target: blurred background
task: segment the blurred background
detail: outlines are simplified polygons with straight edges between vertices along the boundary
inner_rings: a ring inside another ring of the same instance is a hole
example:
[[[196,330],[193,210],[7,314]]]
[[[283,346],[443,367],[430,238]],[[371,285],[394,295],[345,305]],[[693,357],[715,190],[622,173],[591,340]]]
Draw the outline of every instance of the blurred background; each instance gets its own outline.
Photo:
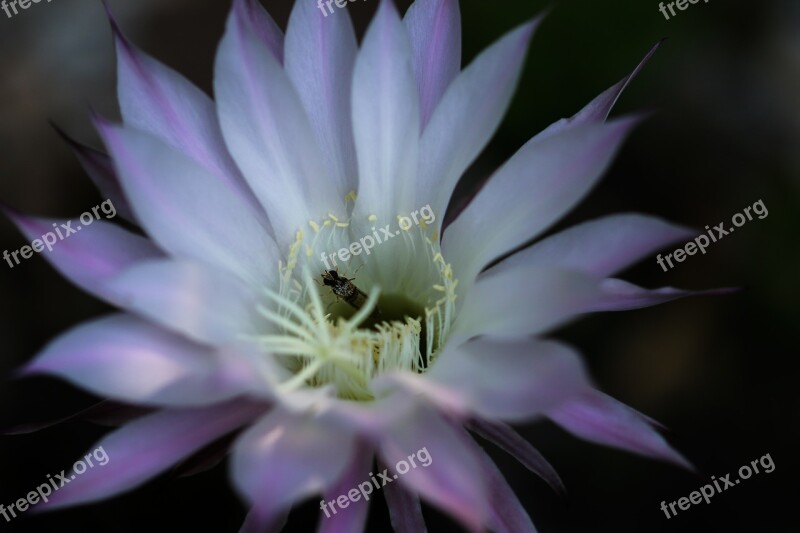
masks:
[[[741,287],[735,295],[688,299],[641,311],[591,316],[558,332],[557,336],[580,348],[600,388],[668,426],[667,438],[697,466],[697,474],[578,440],[546,422],[521,428],[561,473],[569,492],[565,499],[552,494],[544,483],[499,451],[488,448],[542,532],[613,531],[632,532],[697,531],[800,532],[798,466],[798,325],[800,246],[800,3],[795,0],[700,2],[666,21],[654,0],[461,1],[465,64],[500,35],[548,7],[554,8],[534,38],[517,96],[494,141],[471,169],[458,190],[464,196],[535,133],[561,117],[572,115],[594,96],[628,74],[655,42],[668,38],[645,70],[625,93],[614,113],[655,112],[636,130],[599,186],[557,229],[593,217],[620,211],[647,212],[697,228],[720,223],[761,199],[770,213],[664,273],[651,257],[622,276],[641,285],[689,288]],[[114,50],[100,1],[57,0],[35,4],[10,20],[0,11],[0,201],[25,213],[73,217],[103,201],[48,121],[52,121],[84,143],[100,146],[87,118],[89,106],[116,119]],[[87,319],[109,312],[109,308],[68,284],[39,255],[12,269],[0,265],[0,427],[58,418],[93,404],[96,399],[53,379],[15,379],[12,373],[58,333]],[[97,505],[0,523],[0,530],[115,532],[190,530],[237,531],[246,511],[229,486],[224,465],[190,479],[166,475],[136,491]],[[210,92],[214,53],[224,28],[228,0],[109,0],[126,34],[138,45]],[[0,437],[0,503],[10,504],[89,449],[106,429],[75,421],[30,435]],[[776,467],[668,520],[659,508],[661,500],[675,501],[707,483],[711,475],[721,476],[770,453]],[[313,502],[294,510],[287,531],[313,531],[319,510]],[[27,243],[6,217],[0,216],[0,249],[16,250]],[[362,35],[379,0],[366,0],[347,7]],[[370,510],[369,531],[389,531],[386,506],[379,498]],[[449,519],[426,507],[429,531],[459,531]],[[292,1],[263,1],[280,25],[285,27]]]

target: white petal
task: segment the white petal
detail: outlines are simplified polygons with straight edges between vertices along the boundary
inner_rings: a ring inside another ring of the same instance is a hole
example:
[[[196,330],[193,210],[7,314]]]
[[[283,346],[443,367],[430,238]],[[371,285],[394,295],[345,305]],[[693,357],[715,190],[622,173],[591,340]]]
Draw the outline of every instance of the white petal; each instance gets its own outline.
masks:
[[[514,267],[482,276],[467,293],[452,329],[452,335],[456,338],[467,338],[483,334],[498,337],[510,337],[539,334],[548,330],[578,314],[583,313],[589,304],[597,299],[600,293],[598,280],[580,272],[551,268],[539,268],[526,265]]]
[[[693,234],[689,229],[668,223],[658,218],[636,214],[618,214],[597,219],[574,226],[545,239],[509,257],[487,271],[489,272],[524,264],[540,266],[555,266],[582,271],[598,276],[609,276],[631,265],[642,258],[671,243],[683,239],[687,239]]]
[[[367,31],[355,64],[352,98],[353,122],[359,173],[359,189],[354,214],[360,218],[375,214],[392,217],[412,210],[414,175],[417,169],[420,129],[419,98],[411,63],[411,50],[407,34],[392,2],[383,0]]]
[[[347,193],[343,184],[334,182],[326,171],[314,134],[299,97],[282,67],[256,32],[242,0],[236,0],[216,57],[214,84],[220,122],[227,146],[257,197],[266,210],[278,241],[281,246],[293,242],[297,231],[306,227],[309,220],[317,219],[331,211],[344,217],[344,198]]]
[[[144,228],[163,248],[175,256],[193,259],[233,273],[246,280],[262,285],[274,277],[279,256],[275,244],[256,213],[198,164],[151,135],[128,128],[101,123],[99,128],[110,151],[127,196]]]
[[[336,183],[340,184],[349,191],[357,189],[358,178],[352,126],[352,116],[350,99],[357,43],[353,27],[348,14],[344,9],[327,18],[318,8],[316,2],[296,1],[288,25],[285,47],[285,69],[294,86],[307,114],[319,145],[325,166]]]
[[[556,135],[539,140],[535,137],[525,145],[493,175],[468,206],[446,230],[442,240],[443,255],[453,266],[460,281],[468,286],[486,264],[530,240],[571,209],[589,190],[604,172],[626,135],[638,120],[634,118],[627,118],[603,124],[592,124],[568,129]]]
[[[429,204],[438,217],[440,227],[451,196],[460,177],[490,140],[509,105],[522,69],[528,44],[539,20],[525,24],[509,33],[479,55],[450,85],[436,109],[423,133],[420,145],[419,169],[417,177],[415,208]]]
[[[257,296],[258,292],[233,276],[194,262],[175,260],[157,260],[140,263],[109,280],[105,284],[121,305],[194,340],[218,346],[236,342],[245,334],[255,334],[258,330]]]

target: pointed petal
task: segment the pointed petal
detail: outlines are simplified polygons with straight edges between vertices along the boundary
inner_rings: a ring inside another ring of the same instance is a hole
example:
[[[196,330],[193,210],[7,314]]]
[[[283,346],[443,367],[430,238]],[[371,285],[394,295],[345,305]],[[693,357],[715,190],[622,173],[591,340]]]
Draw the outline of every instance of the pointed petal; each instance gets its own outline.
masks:
[[[562,119],[552,124],[537,136],[541,139],[547,136],[556,134],[567,128],[578,126],[582,124],[597,123],[605,121],[622,93],[641,71],[650,60],[660,46],[661,41],[652,48],[632,72],[622,80],[599,95],[580,111],[568,119]]]
[[[563,482],[557,472],[538,450],[509,426],[501,422],[478,418],[469,423],[469,429],[516,458],[522,465],[545,481],[557,493],[564,495],[566,491]]]
[[[618,214],[592,220],[569,228],[545,239],[509,257],[487,271],[492,272],[523,264],[542,266],[553,266],[576,270],[603,277],[615,274],[654,252],[676,241],[688,239],[693,234],[690,229],[668,223],[658,218],[636,214]]]
[[[359,495],[352,499],[346,508],[338,508],[332,516],[329,511],[320,517],[320,522],[317,533],[360,533],[364,531],[369,506],[369,502],[364,499],[363,494],[359,492]],[[358,488],[359,484],[364,482],[372,468],[374,451],[368,444],[361,442],[356,445],[350,463],[343,474],[337,482],[326,490],[324,494],[324,501],[331,501],[342,495],[347,495]],[[365,498],[370,498],[369,493]]]
[[[50,343],[24,370],[25,374],[45,374],[56,375],[96,394],[131,403],[161,406],[200,406],[227,400],[256,386],[252,368],[244,358],[228,357],[178,337],[128,315],[112,315],[74,328]]]
[[[295,88],[310,121],[320,148],[323,161],[336,183],[344,183],[348,191],[357,190],[358,178],[352,124],[351,100],[350,99],[357,46],[356,36],[348,13],[343,10],[332,16],[327,16],[318,9],[315,2],[295,2],[287,29],[285,69]]]
[[[278,259],[277,247],[255,210],[251,209],[201,166],[149,134],[128,128],[99,123],[99,129],[112,155],[127,196],[144,228],[162,247],[173,255],[209,264],[259,285],[273,278]]]
[[[687,297],[714,295],[722,295],[734,293],[737,289],[727,288],[698,291],[691,291],[667,287],[656,289],[646,289],[622,280],[610,278],[602,281],[598,297],[589,303],[585,310],[587,312],[620,311],[636,309],[648,307]]]
[[[266,405],[237,401],[206,408],[165,410],[136,420],[106,436],[93,449],[102,447],[109,460],[105,465],[97,464],[50,496],[50,501],[37,507],[46,510],[104,500],[139,486],[212,441],[244,424],[266,409]]]
[[[392,217],[413,208],[413,182],[417,167],[420,131],[419,96],[411,65],[411,49],[407,33],[391,0],[381,0],[381,4],[367,31],[355,64],[352,97],[353,123],[359,174],[359,190],[354,212],[356,217],[366,219],[371,213]]]
[[[226,149],[218,121],[214,104],[210,97],[177,72],[137,49],[125,38],[115,21],[111,18],[116,43],[118,70],[118,95],[121,114],[126,125],[153,135],[181,152],[200,165],[234,195],[255,210],[258,204]],[[262,223],[267,220],[263,213],[259,213]]]
[[[416,190],[416,201],[413,208],[430,204],[439,217],[439,227],[458,180],[491,139],[509,105],[522,69],[527,48],[534,31],[541,19],[537,19],[513,30],[479,55],[450,85],[430,119],[420,142],[420,154]]]
[[[237,488],[245,500],[251,504],[260,522],[271,522],[271,518],[279,516],[295,502],[332,486],[344,473],[356,444],[352,434],[323,424],[316,420],[275,410],[241,435],[233,453],[232,474]]]
[[[70,137],[58,127],[54,126],[57,132],[70,147],[84,169],[103,197],[109,199],[119,215],[130,222],[136,224],[135,216],[125,197],[121,186],[113,168],[113,163],[108,155],[78,142]]]
[[[464,442],[464,437],[434,410],[426,407],[418,410],[414,416],[391,428],[380,445],[380,457],[389,468],[389,477],[451,515],[472,531],[481,531],[489,516],[488,495],[481,471],[480,458],[468,444]],[[419,457],[419,451],[425,451],[430,459],[426,467],[423,463],[401,475],[395,467],[401,461],[408,463],[409,455],[415,454]]]
[[[251,0],[235,0],[216,58],[214,81],[218,115],[227,147],[259,201],[264,207],[280,244],[286,245],[293,240],[297,231],[330,211],[344,218],[345,185],[334,181],[324,167],[313,131],[300,100],[285,71],[254,30],[247,6]]]
[[[73,283],[85,291],[114,305],[118,304],[114,296],[103,285],[104,281],[140,262],[164,257],[163,253],[149,240],[106,221],[96,221],[90,226],[65,237],[70,237],[56,242],[51,251],[42,255],[58,271]],[[29,240],[43,239],[50,232],[53,240],[57,237],[56,232],[62,230],[62,225],[69,225],[69,220],[26,217],[6,208],[5,212]],[[78,226],[69,226],[76,231]]]
[[[421,125],[423,129],[450,84],[460,71],[461,61],[461,21],[458,0],[418,0],[411,5],[404,17],[404,21],[411,45],[413,66],[420,97]]]
[[[442,243],[443,255],[453,265],[459,280],[468,285],[486,264],[530,240],[567,212],[586,194],[607,168],[626,135],[637,122],[638,118],[626,118],[603,124],[594,124],[568,129],[561,133],[541,140],[532,139],[492,176],[484,187],[445,232]]]
[[[693,471],[691,464],[668,444],[660,434],[654,430],[641,415],[624,404],[597,390],[587,390],[582,395],[561,405],[548,413],[548,417],[565,430],[580,438],[596,443],[621,449],[645,456],[670,462]]]
[[[461,338],[484,334],[507,337],[538,334],[548,330],[584,311],[590,303],[596,301],[600,296],[599,281],[588,275],[579,272],[554,268],[541,268],[524,265],[517,265],[511,268],[500,270],[481,276],[475,284],[467,293],[452,329],[452,335]]]
[[[384,495],[389,512],[392,528],[395,533],[428,533],[422,512],[420,500],[418,496],[404,487],[399,483],[392,483],[383,488]],[[378,467],[382,470],[387,467],[381,462]]]
[[[236,342],[244,334],[256,332],[258,322],[256,293],[242,281],[231,275],[194,262],[168,259],[142,262],[105,282],[110,292],[125,308],[198,342],[219,346]]]

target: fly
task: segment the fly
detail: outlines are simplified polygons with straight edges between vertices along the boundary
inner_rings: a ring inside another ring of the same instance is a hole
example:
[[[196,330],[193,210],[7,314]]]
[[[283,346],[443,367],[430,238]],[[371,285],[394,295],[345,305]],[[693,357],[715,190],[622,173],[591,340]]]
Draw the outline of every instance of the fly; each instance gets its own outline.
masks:
[[[336,270],[325,270],[322,274],[323,284],[330,287],[334,294],[346,302],[355,309],[358,310],[365,305],[368,299],[367,294],[362,291],[352,282],[355,278],[349,278],[339,275]],[[375,319],[380,319],[380,313],[376,306],[371,316]]]

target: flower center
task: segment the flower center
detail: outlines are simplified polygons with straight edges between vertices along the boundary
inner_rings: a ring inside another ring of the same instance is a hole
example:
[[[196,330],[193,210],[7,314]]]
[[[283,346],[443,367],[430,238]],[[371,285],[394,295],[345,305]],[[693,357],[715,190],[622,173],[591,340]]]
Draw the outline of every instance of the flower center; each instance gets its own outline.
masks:
[[[377,376],[392,369],[423,373],[429,368],[447,337],[454,316],[457,284],[450,266],[441,255],[438,239],[425,224],[395,228],[388,225],[379,229],[373,223],[378,219],[373,214],[363,225],[339,220],[331,215],[323,223],[310,222],[311,232],[298,231],[287,255],[287,262],[278,264],[280,275],[279,287],[265,291],[267,300],[259,309],[270,325],[270,331],[255,338],[262,348],[279,358],[292,376],[279,386],[285,391],[306,387],[334,385],[339,398],[363,401],[374,400],[370,382]]]

